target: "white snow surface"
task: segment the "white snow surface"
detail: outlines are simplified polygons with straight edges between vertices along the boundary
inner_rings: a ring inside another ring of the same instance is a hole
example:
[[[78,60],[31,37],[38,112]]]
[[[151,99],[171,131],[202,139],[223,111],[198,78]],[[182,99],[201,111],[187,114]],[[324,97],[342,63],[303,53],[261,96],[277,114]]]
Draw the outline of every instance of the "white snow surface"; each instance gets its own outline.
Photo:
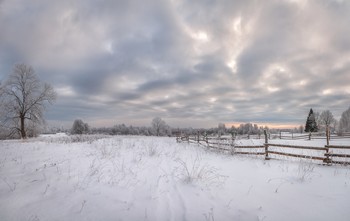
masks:
[[[208,150],[196,144],[178,143],[173,138],[114,136],[94,136],[82,138],[66,136],[61,134],[56,136],[43,136],[36,139],[5,141],[0,141],[0,221],[12,220],[139,220],[202,220],[206,221],[223,220],[262,221],[299,220],[327,220],[348,221],[350,217],[350,166],[326,166],[304,161],[273,160],[265,161],[262,156],[257,157],[234,155]],[[262,141],[240,141],[247,145],[258,144]]]

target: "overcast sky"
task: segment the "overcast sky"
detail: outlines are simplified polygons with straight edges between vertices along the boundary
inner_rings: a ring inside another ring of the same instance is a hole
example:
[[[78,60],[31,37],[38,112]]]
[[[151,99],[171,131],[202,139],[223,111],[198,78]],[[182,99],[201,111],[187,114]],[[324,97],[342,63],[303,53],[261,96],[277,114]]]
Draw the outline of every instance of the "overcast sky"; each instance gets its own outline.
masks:
[[[54,124],[71,125],[74,119],[80,118],[94,126],[109,126],[121,123],[137,125],[150,125],[152,118],[159,116],[172,126],[213,127],[219,123],[248,122],[279,125],[304,125],[310,107],[319,112],[329,108],[337,118],[350,106],[350,0],[271,0],[267,1],[247,0],[99,0],[62,0],[58,1],[36,0],[0,0],[0,79],[6,79],[15,63],[24,63],[32,65],[41,80],[53,85],[58,94],[58,99],[46,114],[48,121]]]

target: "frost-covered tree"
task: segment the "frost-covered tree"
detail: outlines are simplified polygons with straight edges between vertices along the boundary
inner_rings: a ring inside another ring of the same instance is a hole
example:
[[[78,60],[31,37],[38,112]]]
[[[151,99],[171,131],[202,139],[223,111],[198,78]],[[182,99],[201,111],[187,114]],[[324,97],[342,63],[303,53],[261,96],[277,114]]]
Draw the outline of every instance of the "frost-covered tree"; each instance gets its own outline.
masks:
[[[13,72],[1,87],[0,91],[1,106],[0,115],[1,126],[7,129],[12,135],[16,133],[20,135],[21,138],[26,138],[30,129],[44,123],[44,118],[43,114],[47,104],[52,104],[56,98],[56,94],[52,86],[46,83],[42,83],[37,76],[31,66],[24,64],[16,64],[13,69]]]
[[[298,133],[299,132],[302,134],[304,130],[304,126],[302,125],[300,125],[298,129]]]
[[[253,125],[253,129],[252,133],[255,134],[259,134],[259,128],[257,124],[255,124]]]
[[[243,134],[257,134],[262,133],[260,132],[264,130],[264,128],[262,127],[259,128],[259,125],[250,123],[246,123],[244,124],[240,124],[238,128],[237,129],[237,133],[242,135]]]
[[[335,119],[331,126],[331,128],[333,131],[334,133],[338,128],[339,123],[337,119]]]
[[[317,127],[318,131],[319,129],[319,125],[323,125],[322,124],[320,120],[320,114],[317,110],[316,112],[313,112],[314,117]]]
[[[318,129],[314,113],[312,109],[313,108],[311,108],[308,115],[306,122],[305,128],[305,132],[317,132],[318,130]]]
[[[330,110],[324,110],[326,111],[322,111],[319,117],[319,125],[321,125],[325,127],[326,128],[330,128],[330,127],[335,121],[335,119],[333,115]]]
[[[225,134],[226,132],[226,127],[224,123],[219,123],[218,126],[218,135],[220,136]]]
[[[89,126],[88,124],[83,122],[81,119],[78,119],[74,121],[71,131],[71,134],[85,134],[89,133]]]
[[[165,134],[168,136],[172,136],[172,132],[173,134],[172,129],[169,125],[166,125],[165,130]]]
[[[164,121],[159,117],[155,117],[152,121],[152,127],[154,131],[156,136],[160,136],[160,135],[164,134],[165,131],[167,126],[165,122],[166,121]]]
[[[229,131],[229,132],[233,137],[237,132],[237,130],[235,126],[233,125],[232,125]]]
[[[340,133],[345,132],[350,132],[350,107],[345,111],[343,112],[339,121],[339,131]]]

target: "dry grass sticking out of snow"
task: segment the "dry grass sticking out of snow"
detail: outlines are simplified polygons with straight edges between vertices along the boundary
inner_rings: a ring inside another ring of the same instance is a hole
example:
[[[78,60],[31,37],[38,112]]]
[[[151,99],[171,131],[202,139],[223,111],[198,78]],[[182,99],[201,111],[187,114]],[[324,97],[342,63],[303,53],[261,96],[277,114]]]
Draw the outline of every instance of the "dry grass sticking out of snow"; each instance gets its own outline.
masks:
[[[348,208],[350,201],[350,167],[334,166],[324,166],[305,161],[299,162],[292,162],[281,160],[266,161],[261,158],[226,154],[206,150],[202,146],[177,143],[174,138],[105,136],[83,136],[79,138],[61,135],[59,136],[44,136],[37,139],[22,141],[0,141],[0,220],[7,220],[219,220],[347,220],[350,215]],[[244,141],[253,144],[257,141]]]
[[[186,183],[201,183],[207,185],[207,186],[224,184],[226,176],[220,174],[220,170],[217,168],[208,164],[208,163],[204,162],[202,156],[197,153],[197,155],[188,157],[185,159],[177,158],[175,161],[180,165],[176,169],[176,177]]]

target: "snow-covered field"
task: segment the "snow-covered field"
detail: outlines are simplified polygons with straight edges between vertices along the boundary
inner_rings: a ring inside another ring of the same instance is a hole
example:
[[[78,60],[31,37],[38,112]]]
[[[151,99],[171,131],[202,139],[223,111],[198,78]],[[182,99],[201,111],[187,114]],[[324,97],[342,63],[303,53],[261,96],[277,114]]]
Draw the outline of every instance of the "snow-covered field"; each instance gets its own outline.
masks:
[[[175,138],[137,137],[85,137],[81,138],[58,135],[26,140],[0,141],[0,220],[37,220],[202,220],[206,221],[221,220],[276,220],[331,220],[344,221],[350,219],[350,167],[336,166],[325,166],[305,161],[301,162],[281,160],[272,160],[266,161],[261,157],[231,155],[208,150],[194,144],[176,143]]]

